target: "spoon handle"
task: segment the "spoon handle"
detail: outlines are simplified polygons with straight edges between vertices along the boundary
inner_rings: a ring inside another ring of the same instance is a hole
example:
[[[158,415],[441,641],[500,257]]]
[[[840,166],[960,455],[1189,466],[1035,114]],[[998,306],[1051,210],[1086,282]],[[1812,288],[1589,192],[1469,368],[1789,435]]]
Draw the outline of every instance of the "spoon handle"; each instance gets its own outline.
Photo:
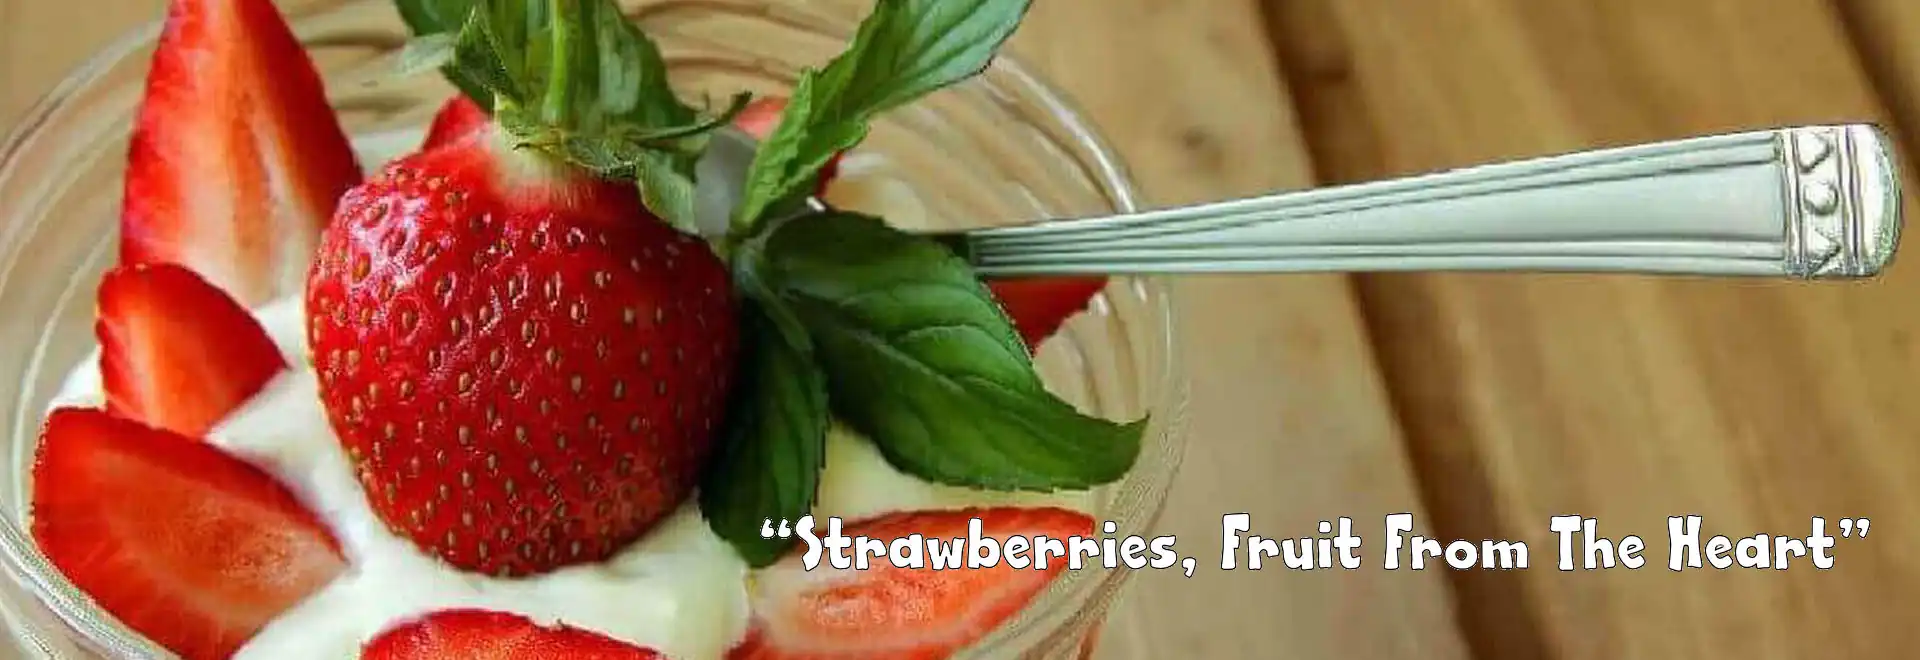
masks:
[[[1889,139],[1873,125],[1856,124],[1784,128],[1597,150],[1357,185],[1309,190],[1108,217],[1076,219],[974,231],[958,237],[957,246],[986,276],[1404,271],[1555,271],[1792,277],[1804,279],[1873,277],[1893,258],[1901,221],[1900,183]]]

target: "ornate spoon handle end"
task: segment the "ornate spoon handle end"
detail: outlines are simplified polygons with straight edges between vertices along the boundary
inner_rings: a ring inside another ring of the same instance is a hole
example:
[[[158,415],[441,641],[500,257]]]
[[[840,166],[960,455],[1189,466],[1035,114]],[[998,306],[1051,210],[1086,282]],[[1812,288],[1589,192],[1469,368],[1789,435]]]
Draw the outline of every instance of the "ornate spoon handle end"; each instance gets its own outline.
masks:
[[[1786,164],[1783,185],[1790,201],[1787,274],[1807,278],[1854,278],[1876,276],[1892,263],[1902,225],[1902,193],[1898,169],[1895,165],[1893,143],[1884,132],[1869,124],[1794,128],[1780,131],[1780,148]]]

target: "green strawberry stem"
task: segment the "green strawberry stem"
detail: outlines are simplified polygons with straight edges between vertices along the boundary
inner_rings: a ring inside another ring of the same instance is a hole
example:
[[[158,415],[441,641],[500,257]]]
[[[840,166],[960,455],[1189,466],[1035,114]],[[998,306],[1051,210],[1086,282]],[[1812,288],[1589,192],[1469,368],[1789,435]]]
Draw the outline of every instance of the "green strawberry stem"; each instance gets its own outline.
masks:
[[[613,0],[396,0],[420,38],[413,49],[427,54],[418,58],[438,66],[449,81],[491,114],[516,148],[534,149],[608,179],[634,182],[651,212],[683,230],[695,226],[696,166],[707,145],[707,133],[729,124],[751,98],[738,94],[730,107],[719,113],[704,112],[681,102],[669,83],[665,61],[657,45],[628,20]]]
[[[569,127],[573,122],[572,65],[578,59],[574,51],[576,26],[580,23],[578,0],[548,0],[547,5],[552,21],[550,30],[551,56],[549,74],[543,107],[546,124],[557,127]]]

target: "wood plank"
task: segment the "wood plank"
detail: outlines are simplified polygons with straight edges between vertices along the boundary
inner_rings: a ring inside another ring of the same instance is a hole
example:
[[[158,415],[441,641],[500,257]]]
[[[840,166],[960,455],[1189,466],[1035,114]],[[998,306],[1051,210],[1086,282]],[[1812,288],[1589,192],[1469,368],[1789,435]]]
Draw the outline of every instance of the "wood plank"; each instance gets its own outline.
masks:
[[[164,3],[160,0],[89,0],[85,2],[0,2],[0,43],[0,134],[6,134],[29,108],[88,57],[115,39],[144,22],[158,19]]]
[[[1385,513],[1421,510],[1410,469],[1345,280],[1340,277],[1220,278],[1180,284],[1193,389],[1193,447],[1165,518],[1166,531],[1183,535],[1182,549],[1201,559],[1202,569],[1191,581],[1172,573],[1146,574],[1105,638],[1104,657],[1464,657],[1443,581],[1434,573],[1224,573],[1206,566],[1217,563],[1221,514],[1251,512],[1257,532],[1278,536],[1306,534],[1316,520],[1347,514],[1371,529]],[[1312,181],[1300,138],[1252,0],[1200,0],[1181,4],[1140,0],[1046,0],[1014,48],[1073,94],[1121,151],[1153,202],[1172,203],[1306,185]],[[85,3],[0,2],[0,127],[10,126],[30,103],[88,54],[124,31],[159,16],[160,0],[91,0]]]
[[[1917,153],[1914,130],[1920,129],[1920,45],[1911,38],[1920,27],[1920,4],[1903,0],[1837,0],[1835,6],[1855,49],[1861,66],[1901,134],[1909,153]]]
[[[0,41],[0,135],[6,134],[38,100],[88,59],[115,41],[164,18],[167,0],[83,0],[76,2],[45,0],[0,0]],[[277,4],[295,13],[334,3],[338,0],[275,0]]]
[[[1350,515],[1365,535],[1389,513],[1423,510],[1344,276],[1193,279],[1178,286],[1187,363],[1192,378],[1191,445],[1162,524],[1202,566],[1191,580],[1172,572],[1143,574],[1105,636],[1104,655],[1117,658],[1225,657],[1461,658],[1465,656],[1442,579],[1431,573],[1243,571],[1219,571],[1222,514],[1250,512],[1255,532],[1271,537],[1311,535],[1316,521]],[[1151,203],[1166,204],[1215,199],[1311,184],[1304,148],[1253,1],[1048,0],[1037,3],[1013,50],[1067,90],[1122,153]]]
[[[1586,573],[1543,570],[1455,573],[1464,626],[1477,656],[1486,658],[1905,657],[1914,645],[1920,566],[1905,550],[1920,533],[1897,522],[1920,512],[1920,413],[1911,396],[1920,381],[1920,309],[1911,304],[1920,269],[1910,258],[1880,282],[1827,284],[1558,276],[1370,276],[1359,279],[1364,308],[1441,534],[1452,538],[1523,538],[1541,562],[1551,560],[1548,517],[1576,513],[1599,518],[1604,534],[1641,534],[1649,541],[1649,567]],[[1279,43],[1311,45],[1291,72],[1309,137],[1333,136],[1315,148],[1324,177],[1347,181],[1582,148],[1777,124],[1878,118],[1882,115],[1828,2],[1499,0],[1362,2],[1271,0],[1269,16]],[[1668,572],[1665,516],[1704,514],[1710,534],[1808,534],[1812,516],[1874,518],[1870,540],[1840,540],[1833,570]]]

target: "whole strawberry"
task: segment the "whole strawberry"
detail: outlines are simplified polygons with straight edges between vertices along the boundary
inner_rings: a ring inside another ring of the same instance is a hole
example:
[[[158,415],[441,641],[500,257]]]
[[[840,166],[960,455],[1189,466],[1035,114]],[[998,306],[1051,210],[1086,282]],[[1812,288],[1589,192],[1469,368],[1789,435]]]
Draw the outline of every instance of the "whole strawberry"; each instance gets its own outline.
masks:
[[[725,402],[734,362],[736,320],[727,270],[705,244],[648,215],[633,189],[506,146],[490,128],[446,147],[400,160],[345,197],[335,222],[324,235],[308,291],[310,344],[324,403],[375,510],[390,528],[458,568],[515,576],[605,557],[633,540],[680,504],[696,482]]]
[[[635,181],[577,165],[566,150],[527,144],[527,134],[508,132],[504,117],[395,162],[345,196],[321,243],[307,291],[308,337],[324,405],[374,510],[389,528],[457,568],[501,576],[522,576],[606,558],[632,542],[681,505],[698,481],[723,414],[734,373],[738,322],[728,269],[705,242],[673,229],[644,204]],[[512,90],[503,90],[499,113],[513,111]],[[564,96],[589,108],[587,94],[572,88]],[[546,117],[571,132],[564,109]]]

